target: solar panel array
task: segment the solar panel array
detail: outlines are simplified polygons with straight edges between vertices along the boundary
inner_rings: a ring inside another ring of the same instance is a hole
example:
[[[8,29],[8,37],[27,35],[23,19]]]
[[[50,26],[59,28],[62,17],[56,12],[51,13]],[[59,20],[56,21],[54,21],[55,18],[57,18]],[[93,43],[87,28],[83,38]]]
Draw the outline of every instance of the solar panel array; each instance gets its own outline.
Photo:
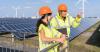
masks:
[[[37,34],[36,33],[36,24],[38,19],[24,18],[1,18],[0,21],[0,32],[12,32],[16,38],[23,39],[25,35],[26,38],[27,37],[31,35]],[[96,18],[86,17],[87,18],[83,18],[81,22],[79,27],[77,28],[71,28],[71,33],[70,40],[71,40],[77,36],[81,33],[85,31],[86,30],[99,21],[100,21],[100,18]],[[28,33],[24,35],[23,34],[23,33]],[[31,34],[28,34],[29,33]]]
[[[1,18],[0,21],[0,32],[9,32],[13,33],[16,38],[23,39],[25,35],[25,37],[35,34],[36,34],[36,25],[37,19],[23,18]],[[31,34],[27,34],[23,35],[23,33],[29,33]]]
[[[79,34],[85,31],[89,28],[95,24],[100,21],[100,20],[99,16],[98,18],[94,17],[85,17],[87,18],[83,18],[81,22],[79,27],[75,28],[71,28],[71,33],[70,40],[71,40],[79,35],[81,35]]]

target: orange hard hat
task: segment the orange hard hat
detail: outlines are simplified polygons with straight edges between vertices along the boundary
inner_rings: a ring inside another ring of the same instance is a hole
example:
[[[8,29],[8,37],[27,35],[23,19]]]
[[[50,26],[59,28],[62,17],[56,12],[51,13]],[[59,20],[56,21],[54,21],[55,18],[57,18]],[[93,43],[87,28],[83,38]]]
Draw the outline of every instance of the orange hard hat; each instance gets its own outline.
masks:
[[[48,13],[52,13],[51,9],[47,6],[42,6],[44,7],[41,7],[39,11],[39,15],[41,16]]]
[[[67,11],[67,7],[66,4],[60,4],[58,7],[58,11],[65,10],[63,11]]]

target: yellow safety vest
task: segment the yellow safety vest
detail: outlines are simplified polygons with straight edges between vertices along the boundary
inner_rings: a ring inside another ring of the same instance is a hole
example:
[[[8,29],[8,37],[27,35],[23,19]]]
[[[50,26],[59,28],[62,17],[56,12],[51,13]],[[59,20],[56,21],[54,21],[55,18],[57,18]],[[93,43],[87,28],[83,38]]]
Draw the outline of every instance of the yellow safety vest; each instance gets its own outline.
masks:
[[[40,24],[39,28],[39,32],[42,28],[44,30],[45,34],[45,36],[49,38],[53,38],[60,37],[61,35],[61,33],[60,33],[54,29],[51,29],[42,24]],[[40,51],[54,44],[54,42],[43,42],[40,37],[40,33],[38,33],[39,35],[39,51]],[[57,47],[55,47],[51,49],[47,52],[58,52],[57,49]],[[59,35],[60,36],[58,36],[58,35]]]
[[[78,19],[77,17],[75,18],[74,19],[71,15],[67,14],[66,17],[65,21],[62,20],[62,16],[61,18],[57,12],[57,16],[51,19],[50,24],[52,27],[53,28],[57,29],[62,28],[67,28],[67,33],[69,38],[70,32],[70,28],[71,26],[75,28],[79,26],[80,23],[79,23],[81,19],[82,18]]]

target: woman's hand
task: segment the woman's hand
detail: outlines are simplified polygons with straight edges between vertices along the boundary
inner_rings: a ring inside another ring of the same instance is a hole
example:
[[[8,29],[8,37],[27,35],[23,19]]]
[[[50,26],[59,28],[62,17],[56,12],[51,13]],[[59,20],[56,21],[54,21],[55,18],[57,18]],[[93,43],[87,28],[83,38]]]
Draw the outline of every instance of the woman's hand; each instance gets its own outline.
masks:
[[[78,18],[81,18],[83,14],[82,10],[81,12],[80,10],[77,15]]]
[[[65,39],[66,41],[66,36],[64,35],[60,38],[56,40],[59,42],[64,43]]]

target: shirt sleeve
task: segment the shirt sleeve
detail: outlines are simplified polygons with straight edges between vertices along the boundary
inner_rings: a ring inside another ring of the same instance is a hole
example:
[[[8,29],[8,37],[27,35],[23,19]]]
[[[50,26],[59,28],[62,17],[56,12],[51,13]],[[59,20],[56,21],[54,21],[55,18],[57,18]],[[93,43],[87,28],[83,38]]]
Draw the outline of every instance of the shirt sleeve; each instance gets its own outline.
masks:
[[[75,28],[76,28],[80,25],[81,17],[80,19],[76,18],[78,17],[74,18],[70,15],[68,16],[70,21],[70,25]]]
[[[50,26],[53,28],[57,28],[58,25],[55,18],[53,17],[50,22]]]

